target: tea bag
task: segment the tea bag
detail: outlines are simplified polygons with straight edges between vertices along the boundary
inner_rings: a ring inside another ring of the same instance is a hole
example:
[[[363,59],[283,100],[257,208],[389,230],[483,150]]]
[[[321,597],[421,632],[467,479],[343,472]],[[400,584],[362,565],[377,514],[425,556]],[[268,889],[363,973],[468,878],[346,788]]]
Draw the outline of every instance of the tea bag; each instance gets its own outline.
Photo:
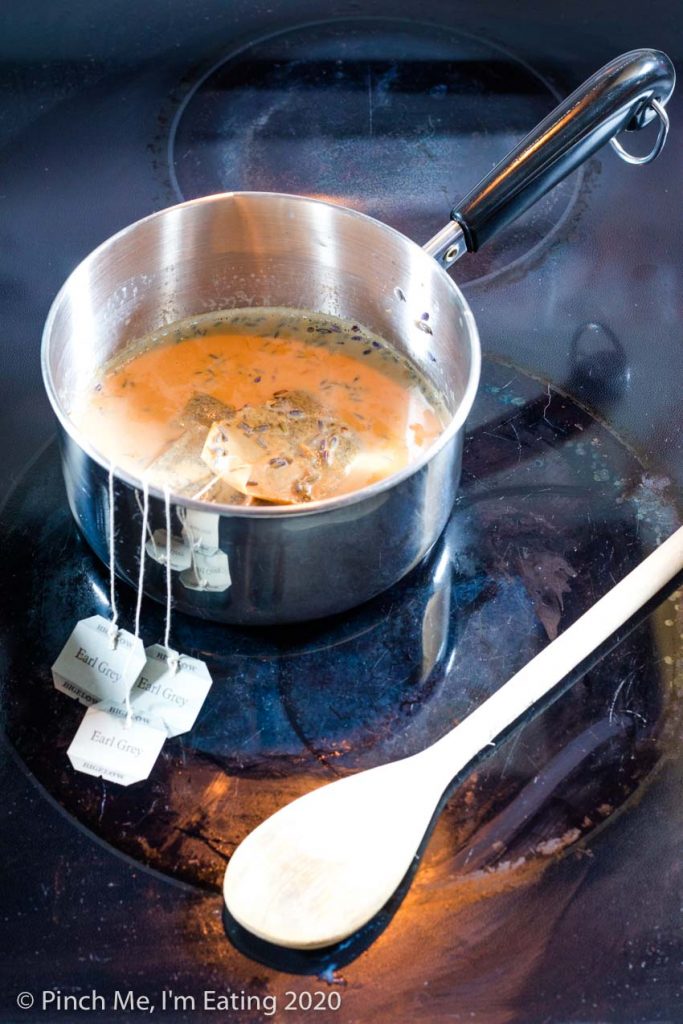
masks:
[[[211,503],[238,505],[263,504],[255,499],[237,490],[219,475],[210,474],[207,483],[196,492],[186,495],[196,499]],[[207,435],[205,431],[205,440]]]
[[[181,496],[192,497],[199,491],[212,485],[214,475],[209,472],[201,457],[207,430],[216,418],[230,416],[234,411],[232,407],[209,395],[197,392],[187,402],[175,420],[175,425],[184,430],[181,435],[166,446],[163,450],[146,468],[147,477],[158,487],[164,487]],[[236,495],[237,500],[240,504],[244,500]]]
[[[288,416],[293,419],[295,423],[306,418],[321,416],[324,410],[320,402],[311,393],[301,389],[282,389],[274,393],[272,398],[265,405],[270,410]]]
[[[175,421],[179,427],[186,429],[198,424],[208,429],[215,420],[229,416],[235,412],[234,407],[227,404],[212,396],[202,392],[196,392],[187,402],[177,417]]]
[[[148,465],[146,470],[148,478],[158,487],[167,487],[174,493],[184,496],[190,496],[212,480],[212,476],[201,456],[206,436],[206,427],[199,423],[192,423],[177,439],[173,441]]]
[[[243,493],[270,502],[291,503],[321,499],[336,492],[358,448],[358,442],[350,428],[333,417],[307,391],[279,391],[263,406],[245,406],[229,417],[212,424],[202,454],[204,462],[234,488]]]

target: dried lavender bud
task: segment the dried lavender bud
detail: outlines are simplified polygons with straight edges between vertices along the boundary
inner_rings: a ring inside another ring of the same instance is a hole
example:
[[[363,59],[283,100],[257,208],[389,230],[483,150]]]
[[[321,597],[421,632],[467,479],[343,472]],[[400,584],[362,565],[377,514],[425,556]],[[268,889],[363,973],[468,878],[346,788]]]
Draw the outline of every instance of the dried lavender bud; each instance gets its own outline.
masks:
[[[293,488],[294,492],[300,496],[306,498],[310,498],[312,491],[312,486],[310,482],[303,480],[299,480],[294,483]]]

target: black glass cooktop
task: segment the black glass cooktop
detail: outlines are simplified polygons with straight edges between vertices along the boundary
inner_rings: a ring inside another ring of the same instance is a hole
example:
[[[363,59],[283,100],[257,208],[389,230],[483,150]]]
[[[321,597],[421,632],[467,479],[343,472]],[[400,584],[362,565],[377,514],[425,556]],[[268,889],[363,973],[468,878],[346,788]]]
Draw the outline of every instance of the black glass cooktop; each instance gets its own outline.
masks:
[[[279,33],[229,54],[188,88],[172,120],[168,147],[170,180],[180,200],[231,189],[275,191],[317,196],[353,207],[385,221],[421,243],[442,228],[452,207],[529,128],[543,118],[558,102],[562,91],[545,76],[503,48],[467,33],[435,30],[433,25],[396,19],[319,23]],[[582,174],[547,195],[520,224],[459,267],[458,282],[487,278],[544,248],[567,218],[581,185]]]
[[[275,630],[244,630],[175,618],[177,646],[207,659],[216,683],[192,733],[167,743],[150,779],[127,790],[73,773],[64,754],[82,711],[52,689],[49,667],[76,618],[106,610],[103,569],[82,542],[66,507],[52,420],[39,380],[39,335],[50,300],[72,267],[107,235],[155,209],[219,189],[303,191],[362,209],[423,243],[441,226],[452,203],[571,88],[616,53],[638,46],[660,46],[678,61],[683,45],[673,9],[599,3],[584,13],[493,2],[462,9],[434,0],[422,5],[341,3],[326,10],[302,0],[268,10],[245,4],[130,8],[125,2],[104,7],[8,4],[0,44],[3,116],[0,120],[0,188],[4,217],[0,263],[3,489],[9,495],[0,517],[4,585],[0,592],[3,808],[0,1021],[52,1019],[40,1002],[43,989],[106,995],[99,1021],[134,1019],[112,1001],[115,989],[151,996],[157,1020],[216,1020],[202,1002],[207,989],[243,995],[224,1020],[270,1020],[256,997],[277,996],[277,1019],[308,1020],[304,1009],[286,1010],[287,992],[340,992],[341,1009],[319,1011],[317,1020],[390,1022],[480,1020],[490,1024],[624,1024],[681,1020],[680,740],[681,593],[666,595],[554,703],[524,723],[450,795],[408,892],[348,948],[282,962],[225,926],[219,889],[225,864],[237,842],[265,815],[318,783],[414,751],[435,740],[609,588],[679,524],[683,475],[680,404],[680,100],[673,97],[671,141],[652,168],[629,168],[606,149],[491,246],[453,268],[477,317],[486,356],[482,386],[467,433],[462,493],[446,531],[428,559],[392,591],[340,618]],[[142,635],[152,643],[163,633],[161,608],[145,601]],[[134,596],[121,584],[122,615],[130,617]],[[161,991],[188,997],[162,1010]]]
[[[486,362],[479,402],[465,449],[462,494],[436,550],[404,581],[370,603],[338,618],[274,629],[240,629],[175,616],[174,641],[182,651],[206,659],[215,684],[192,732],[167,744],[149,780],[128,789],[74,773],[65,752],[82,718],[82,708],[52,689],[49,668],[77,618],[109,613],[107,573],[82,541],[67,509],[56,446],[52,444],[35,460],[11,495],[0,521],[6,585],[0,598],[4,665],[4,720],[7,739],[35,784],[74,822],[142,867],[200,890],[215,908],[219,905],[223,871],[234,847],[265,815],[317,784],[420,750],[453,726],[633,567],[679,523],[669,483],[649,472],[607,428],[565,395],[506,364]],[[433,937],[428,978],[450,966],[454,951],[471,947],[494,969],[500,950],[481,941],[479,913],[459,925],[457,938],[445,941],[445,919],[462,900],[503,929],[514,926],[502,892],[518,909],[545,881],[592,855],[592,841],[648,791],[680,728],[676,697],[680,594],[675,592],[592,665],[554,704],[519,727],[449,798],[408,896],[348,942],[321,955],[284,957],[229,929],[232,941],[270,970],[269,987],[282,968],[350,983],[366,955],[382,978],[387,952],[375,952],[379,932],[402,967],[392,991],[409,999],[417,978],[410,965],[428,919]],[[149,602],[143,606],[142,637],[153,643],[163,635],[163,608]],[[124,623],[133,616],[135,593],[121,585],[118,604]],[[231,961],[227,939],[214,936],[216,958]],[[466,971],[458,974],[458,991],[469,992],[472,982]],[[231,966],[232,985],[249,981]],[[606,949],[602,963],[606,970],[614,950]]]

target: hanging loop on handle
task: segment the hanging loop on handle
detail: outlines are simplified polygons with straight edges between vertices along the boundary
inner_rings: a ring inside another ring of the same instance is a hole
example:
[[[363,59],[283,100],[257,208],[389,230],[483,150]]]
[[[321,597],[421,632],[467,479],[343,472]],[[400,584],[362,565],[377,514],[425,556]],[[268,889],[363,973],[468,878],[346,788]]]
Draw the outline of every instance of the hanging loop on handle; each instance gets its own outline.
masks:
[[[651,151],[644,156],[638,156],[628,153],[622,146],[617,137],[612,138],[609,143],[622,160],[633,165],[645,165],[655,160],[663,148],[668,135],[670,123],[665,107],[657,99],[652,99],[648,105],[659,117],[659,129],[657,139]]]
[[[659,154],[666,139],[668,123],[664,107],[672,94],[675,82],[675,71],[669,58],[658,50],[642,49],[623,54],[607,64],[570,95],[512,150],[451,212],[451,222],[423,247],[446,268],[466,251],[475,252],[500,230],[517,218],[607,142],[611,141],[622,158],[634,163],[649,163]],[[655,117],[660,117],[660,131],[654,150],[646,158],[631,157],[614,138],[621,132],[638,130]]]

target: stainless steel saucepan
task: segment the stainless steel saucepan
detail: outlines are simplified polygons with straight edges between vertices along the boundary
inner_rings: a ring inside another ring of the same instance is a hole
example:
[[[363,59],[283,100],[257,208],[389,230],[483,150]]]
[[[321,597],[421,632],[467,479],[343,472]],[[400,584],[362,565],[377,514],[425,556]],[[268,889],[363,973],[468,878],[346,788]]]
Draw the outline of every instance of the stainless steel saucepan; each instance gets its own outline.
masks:
[[[177,497],[172,498],[172,584],[174,607],[203,618],[236,623],[282,623],[328,615],[361,603],[394,584],[424,557],[445,527],[458,487],[465,420],[474,400],[480,372],[480,350],[476,324],[465,297],[445,270],[467,251],[476,250],[609,140],[630,162],[647,162],[659,153],[669,127],[665,107],[676,81],[672,64],[661,51],[637,50],[614,59],[568,98],[529,135],[452,211],[449,223],[424,248],[384,224],[352,210],[303,197],[253,192],[213,195],[156,212],[107,240],[75,269],[53,302],[43,334],[42,361],[45,386],[61,426],[63,471],[71,510],[87,541],[103,562],[108,563],[108,461],[71,422],[69,411],[74,395],[92,382],[95,372],[130,342],[179,319],[208,311],[248,305],[307,309],[354,320],[388,340],[420,369],[442,394],[451,417],[445,430],[416,463],[383,481],[342,497],[295,506],[245,507],[209,504]],[[115,477],[116,573],[135,586],[139,561],[141,481],[119,470]],[[150,541],[145,591],[156,600],[166,600],[162,533],[165,521],[164,494],[150,488],[150,521],[157,542]],[[640,128],[657,118],[658,139],[648,157],[634,159],[614,137]],[[416,325],[426,310],[432,334]]]

